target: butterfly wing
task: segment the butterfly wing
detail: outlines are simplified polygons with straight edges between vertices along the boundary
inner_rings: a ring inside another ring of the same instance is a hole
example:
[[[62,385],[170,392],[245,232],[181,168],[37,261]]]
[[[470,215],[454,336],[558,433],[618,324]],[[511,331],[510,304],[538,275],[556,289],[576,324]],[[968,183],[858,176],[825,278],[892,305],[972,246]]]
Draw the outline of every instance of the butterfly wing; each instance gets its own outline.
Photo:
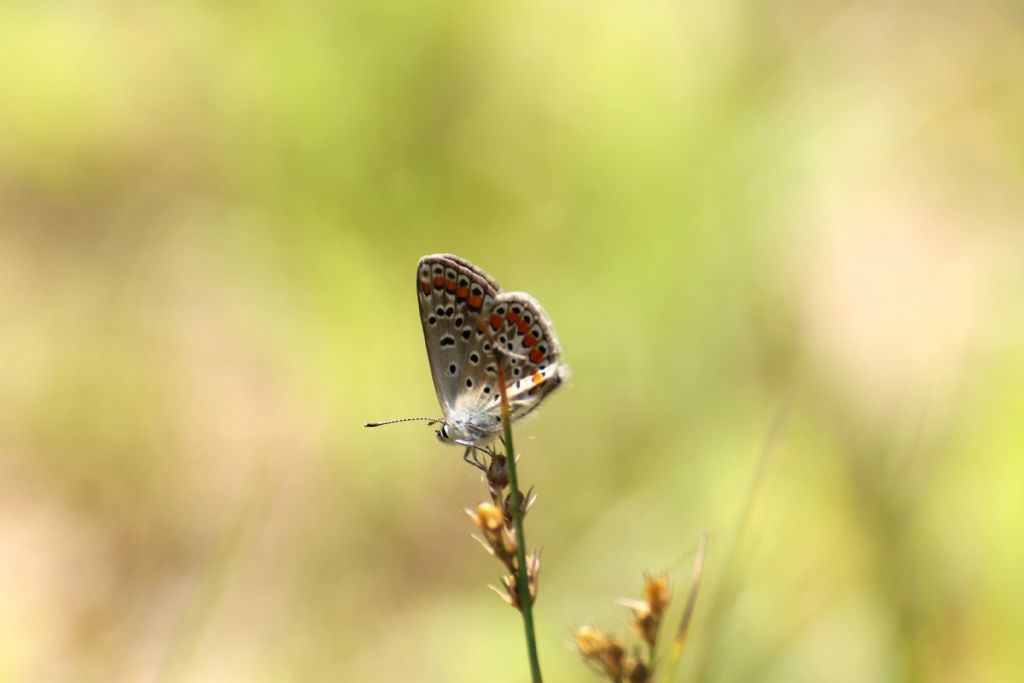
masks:
[[[480,321],[486,311],[492,308],[500,292],[500,287],[485,272],[462,259],[448,254],[435,254],[422,257],[417,265],[417,285],[420,315],[431,373],[438,400],[447,418],[452,411],[468,376],[476,371],[468,369],[470,357],[482,358],[483,334],[478,334]]]
[[[543,308],[532,296],[521,292],[507,292],[497,297],[488,320],[494,342],[502,349],[503,366],[511,418],[515,420],[534,410],[550,392],[559,386],[568,373],[561,359],[561,348],[550,320]],[[493,410],[500,411],[500,402]]]
[[[450,412],[463,439],[478,443],[492,439],[501,432],[501,412],[498,364],[494,346],[498,345],[509,400],[510,418],[514,421],[534,410],[550,392],[557,388],[569,373],[561,360],[561,349],[549,319],[540,304],[526,293],[512,292],[499,294],[491,307],[479,320],[472,336],[475,346],[470,346],[464,373],[460,378],[459,394]]]

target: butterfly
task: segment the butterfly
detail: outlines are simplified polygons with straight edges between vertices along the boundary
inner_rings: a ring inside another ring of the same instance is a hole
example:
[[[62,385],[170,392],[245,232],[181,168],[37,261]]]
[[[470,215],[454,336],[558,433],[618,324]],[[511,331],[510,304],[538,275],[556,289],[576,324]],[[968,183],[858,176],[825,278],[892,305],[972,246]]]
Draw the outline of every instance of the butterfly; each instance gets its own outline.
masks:
[[[434,386],[444,418],[409,418],[365,425],[374,426],[412,420],[426,420],[442,425],[436,432],[440,441],[467,447],[466,454],[491,442],[503,431],[500,381],[504,377],[510,418],[513,422],[535,410],[547,396],[568,377],[568,369],[561,359],[561,349],[550,320],[538,302],[528,294],[520,292],[503,292],[497,282],[481,269],[464,259],[450,254],[435,254],[422,257],[417,264],[416,283],[420,317]]]

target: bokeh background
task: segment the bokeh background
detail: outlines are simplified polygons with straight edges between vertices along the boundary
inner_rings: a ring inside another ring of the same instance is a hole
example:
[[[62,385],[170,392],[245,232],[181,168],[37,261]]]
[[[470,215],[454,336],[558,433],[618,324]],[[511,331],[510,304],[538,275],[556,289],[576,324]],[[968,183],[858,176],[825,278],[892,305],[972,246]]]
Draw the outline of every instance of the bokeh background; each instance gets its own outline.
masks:
[[[540,494],[527,529],[544,562],[537,615],[542,661],[548,681],[594,681],[570,646],[570,627],[593,623],[623,634],[625,613],[614,601],[639,593],[642,571],[669,571],[678,594],[686,593],[697,536],[709,532],[708,564],[680,679],[698,681],[1024,681],[1024,231],[1024,7],[1015,0],[935,3],[723,1],[199,2],[3,3],[0,18],[0,681],[526,681],[521,621],[486,588],[500,569],[472,540],[463,510],[485,496],[480,477],[422,423],[364,431],[364,420],[438,414],[418,323],[413,270],[421,254],[450,250],[481,265],[505,286],[534,293],[555,321],[574,378],[517,430],[523,479]]]

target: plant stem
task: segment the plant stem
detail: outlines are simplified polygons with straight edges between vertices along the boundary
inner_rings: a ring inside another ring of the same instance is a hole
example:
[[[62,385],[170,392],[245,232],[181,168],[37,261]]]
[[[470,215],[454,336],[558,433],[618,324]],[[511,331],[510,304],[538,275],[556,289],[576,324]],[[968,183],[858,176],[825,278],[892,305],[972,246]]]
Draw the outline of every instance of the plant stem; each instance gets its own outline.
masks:
[[[674,679],[679,666],[679,662],[685,645],[696,602],[702,576],[707,544],[707,532],[701,534],[699,541],[692,574],[690,591],[679,626],[677,630],[662,679],[663,683],[671,683]]]
[[[526,543],[523,519],[522,498],[517,480],[516,457],[513,442],[509,407],[501,353],[496,353],[503,426],[503,441],[506,449],[507,465],[511,495],[513,520],[515,525],[517,548],[517,569],[516,584],[520,608],[522,615],[533,683],[542,683],[532,610],[533,604],[530,592],[528,571],[526,561]]]

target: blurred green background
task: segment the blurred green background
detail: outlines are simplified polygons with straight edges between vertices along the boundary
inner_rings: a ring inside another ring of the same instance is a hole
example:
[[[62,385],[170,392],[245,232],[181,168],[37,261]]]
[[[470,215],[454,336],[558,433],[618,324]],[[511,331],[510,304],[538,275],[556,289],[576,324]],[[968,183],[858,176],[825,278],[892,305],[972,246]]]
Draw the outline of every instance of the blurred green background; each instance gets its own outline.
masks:
[[[705,580],[682,669],[686,681],[1024,681],[1024,231],[1024,8],[1014,0],[970,2],[412,2],[3,3],[0,20],[0,681],[297,681],[522,682],[528,677],[520,619],[486,589],[500,569],[472,540],[463,510],[485,497],[481,478],[422,424],[364,431],[364,420],[438,414],[417,317],[414,265],[422,254],[448,250],[483,266],[505,287],[535,294],[554,320],[574,378],[517,430],[522,479],[539,492],[527,535],[544,553],[537,617],[543,668],[549,681],[594,681],[570,646],[570,627],[594,622],[622,634],[624,611],[614,600],[639,593],[642,570],[670,570],[677,593],[685,593],[698,534],[710,532]]]

